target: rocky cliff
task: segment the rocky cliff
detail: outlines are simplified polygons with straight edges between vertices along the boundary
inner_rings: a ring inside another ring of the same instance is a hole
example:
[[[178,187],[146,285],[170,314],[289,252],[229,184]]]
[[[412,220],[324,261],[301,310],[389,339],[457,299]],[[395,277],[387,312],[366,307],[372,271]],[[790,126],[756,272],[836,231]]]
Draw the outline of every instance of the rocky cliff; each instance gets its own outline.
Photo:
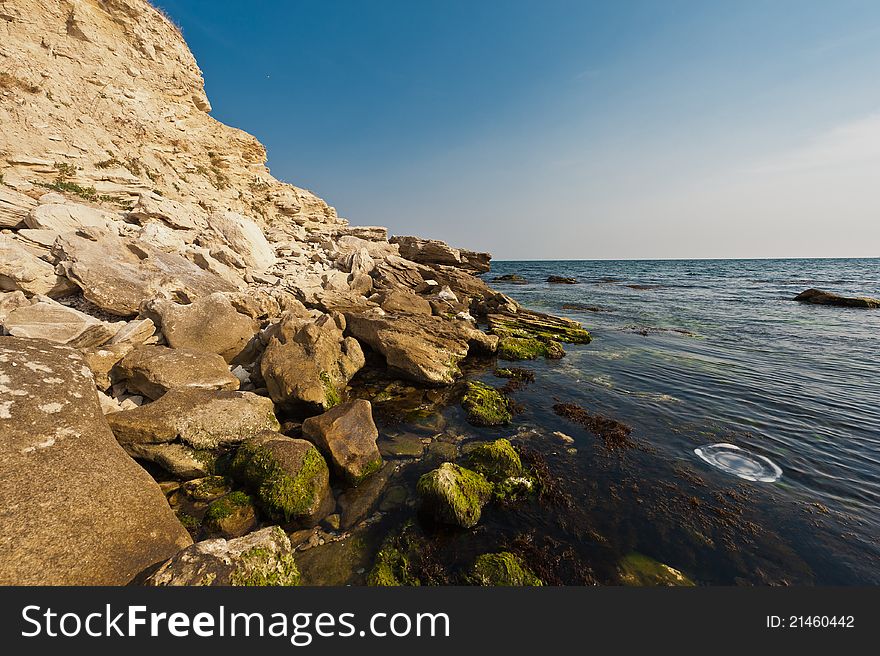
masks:
[[[373,368],[423,387],[452,385],[461,376],[460,363],[471,353],[493,354],[501,343],[507,353],[560,356],[559,341],[587,341],[590,336],[573,322],[526,311],[473,275],[489,269],[489,256],[410,236],[389,238],[384,227],[353,227],[316,195],[271,177],[264,148],[253,136],[212,119],[199,68],[176,26],[145,0],[0,0],[0,343],[0,459],[6,472],[0,484],[0,542],[12,558],[0,557],[0,583],[122,583],[169,558],[189,542],[157,486],[130,458],[146,464],[171,493],[225,504],[212,525],[218,539],[192,554],[242,553],[234,541],[259,525],[312,526],[337,506],[329,480],[347,489],[375,476],[382,463],[369,403],[356,399],[350,383],[360,370]],[[272,531],[252,533],[271,542],[272,562],[224,564],[222,581],[265,582],[282,566],[284,582],[297,579],[284,536]],[[175,567],[166,563],[160,580],[173,583]],[[62,544],[34,525],[67,538]],[[219,575],[206,568],[202,584]]]

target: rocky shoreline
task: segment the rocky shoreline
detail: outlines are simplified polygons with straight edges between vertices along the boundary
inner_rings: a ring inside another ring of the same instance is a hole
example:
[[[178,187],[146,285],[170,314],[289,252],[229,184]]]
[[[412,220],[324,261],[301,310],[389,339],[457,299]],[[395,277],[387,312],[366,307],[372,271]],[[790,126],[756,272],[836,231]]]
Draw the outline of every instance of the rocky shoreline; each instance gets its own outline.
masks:
[[[434,464],[417,482],[421,518],[467,530],[478,524],[484,505],[538,493],[541,481],[504,437],[476,445],[464,453],[440,431],[424,436],[378,434],[373,407],[392,401],[429,424],[442,406],[460,402],[474,426],[504,426],[515,410],[504,389],[460,380],[473,360],[563,358],[565,343],[589,343],[590,335],[577,322],[527,310],[477,277],[488,270],[491,256],[412,236],[388,236],[385,228],[352,226],[315,195],[274,179],[264,166],[265,151],[253,137],[212,120],[197,66],[178,31],[145,0],[122,0],[100,9],[75,4],[68,10],[33,0],[9,16],[1,55],[10,72],[2,78],[0,185],[0,463],[4,471],[0,492],[0,584],[295,585],[302,580],[294,549],[329,545],[370,526],[374,509],[407,499],[392,476],[408,463],[425,460]],[[390,533],[365,571],[368,584],[387,585],[417,582],[411,558],[425,558],[412,528]],[[500,549],[475,558],[471,583],[533,586],[542,582],[514,554]]]

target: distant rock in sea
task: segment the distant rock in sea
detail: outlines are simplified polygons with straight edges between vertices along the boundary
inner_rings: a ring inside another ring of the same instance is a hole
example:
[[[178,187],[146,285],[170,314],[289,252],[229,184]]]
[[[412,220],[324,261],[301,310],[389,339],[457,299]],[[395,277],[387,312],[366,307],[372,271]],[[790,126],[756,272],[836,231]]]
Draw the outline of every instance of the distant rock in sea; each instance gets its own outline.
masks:
[[[845,307],[875,309],[880,308],[880,300],[867,297],[846,297],[812,288],[797,295],[793,300],[804,303]]]
[[[553,284],[578,284],[577,278],[571,277],[566,277],[560,276],[552,275],[547,278],[546,282]]]

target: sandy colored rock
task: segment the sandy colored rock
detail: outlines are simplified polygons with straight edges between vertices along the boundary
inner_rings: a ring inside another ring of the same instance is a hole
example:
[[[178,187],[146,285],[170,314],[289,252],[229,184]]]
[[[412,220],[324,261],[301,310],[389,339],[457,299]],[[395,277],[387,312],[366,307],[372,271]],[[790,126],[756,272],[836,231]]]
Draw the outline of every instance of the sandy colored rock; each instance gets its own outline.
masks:
[[[149,312],[156,315],[162,331],[169,345],[175,348],[191,348],[206,352],[219,354],[228,362],[234,361],[245,349],[259,328],[259,323],[250,317],[237,312],[227,297],[219,292],[199,299],[188,305],[182,305],[168,301],[159,301],[148,304],[147,308]]]
[[[382,309],[389,313],[399,313],[419,315],[432,315],[432,308],[430,302],[407,289],[403,288],[396,288],[381,292],[377,301]]]
[[[276,260],[274,250],[269,243],[258,225],[252,220],[245,216],[232,212],[221,212],[211,217],[211,227],[221,234],[231,249],[239,255],[247,266],[256,271],[263,271],[271,266]]]
[[[378,432],[372,417],[372,407],[369,401],[358,399],[337,406],[320,415],[307,418],[303,423],[302,430],[304,436],[316,444],[321,452],[326,455],[336,471],[349,483],[356,485],[382,466],[382,459],[376,444]]]
[[[0,488],[0,585],[124,585],[147,567],[167,559],[192,542],[188,534],[175,517],[156,482],[119,447],[103,417],[90,372],[82,358],[72,349],[29,339],[0,336],[0,465],[3,471]]]
[[[102,209],[71,202],[41,204],[31,210],[25,220],[28,228],[54,231],[58,233],[72,232],[84,227],[92,227],[116,233],[115,223],[119,217],[113,213]]]
[[[342,393],[347,383],[366,362],[358,341],[353,338],[343,336],[345,320],[342,314],[324,315],[315,320],[301,318],[289,312],[283,318],[263,354],[261,361],[261,372],[273,401],[293,409],[302,405],[328,409],[340,402]]]
[[[390,368],[415,381],[430,384],[451,384],[460,374],[458,364],[469,352],[472,347],[479,351],[494,352],[499,338],[484,333],[467,321],[449,320],[434,316],[382,315],[374,313],[346,313],[347,332],[383,355]]]
[[[164,252],[142,241],[118,238],[107,235],[95,240],[72,234],[60,236],[53,250],[67,276],[82,289],[84,297],[106,312],[125,317],[136,315],[143,302],[158,298],[164,298],[192,302],[216,292],[234,291],[235,287],[221,278],[200,268],[180,255]]]
[[[48,298],[42,297],[34,303],[20,307],[7,314],[2,323],[6,332],[12,336],[46,340],[51,342],[83,348],[87,348],[104,344],[115,334],[115,327],[79,311],[56,302]]]
[[[176,389],[168,392],[157,400],[135,409],[115,414],[109,418],[111,428],[119,442],[124,446],[131,444],[159,444],[179,441],[196,449],[214,449],[220,446],[236,444],[264,430],[278,430],[279,424],[274,414],[271,400],[249,392],[219,391],[196,389]]]
[[[124,383],[129,392],[142,394],[150,399],[157,399],[170,390],[175,389],[189,388],[215,390],[237,390],[239,386],[239,379],[231,373],[225,360],[219,355],[187,348],[171,348],[153,345],[137,346],[123,357],[115,367],[115,380]]]
[[[111,372],[116,364],[130,352],[133,346],[127,343],[106,345],[82,350],[83,358],[93,374],[96,386],[99,390],[106,391],[118,380],[115,376],[111,377]]]
[[[14,228],[23,225],[28,213],[37,205],[37,201],[30,197],[22,193],[16,191],[0,183],[0,228]]]
[[[29,295],[40,294],[51,296],[62,296],[77,288],[67,278],[57,275],[53,266],[36,256],[23,245],[21,241],[0,234],[0,290],[7,291],[23,291]]]

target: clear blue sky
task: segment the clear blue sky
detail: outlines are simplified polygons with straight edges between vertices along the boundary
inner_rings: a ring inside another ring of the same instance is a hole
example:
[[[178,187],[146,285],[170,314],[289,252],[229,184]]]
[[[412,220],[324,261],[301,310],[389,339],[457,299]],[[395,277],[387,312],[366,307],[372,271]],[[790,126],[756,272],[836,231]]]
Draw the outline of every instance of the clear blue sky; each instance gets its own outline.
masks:
[[[255,134],[267,147],[275,176],[315,191],[354,223],[386,225],[395,234],[417,234],[491,252],[499,259],[829,256],[880,256],[880,3],[875,0],[720,2],[666,0],[617,2],[550,0],[286,0],[157,0],[180,25],[203,70],[215,118]]]

